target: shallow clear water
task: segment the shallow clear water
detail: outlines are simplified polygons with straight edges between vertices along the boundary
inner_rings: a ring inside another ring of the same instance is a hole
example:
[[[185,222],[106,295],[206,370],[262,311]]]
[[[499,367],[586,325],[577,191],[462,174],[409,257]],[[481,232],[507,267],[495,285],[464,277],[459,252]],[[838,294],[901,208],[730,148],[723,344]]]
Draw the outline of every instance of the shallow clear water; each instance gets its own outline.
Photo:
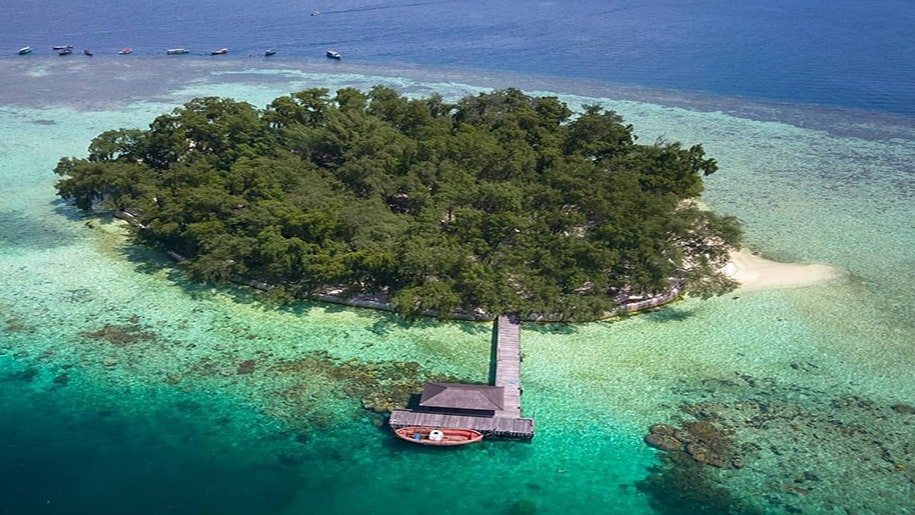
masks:
[[[0,60],[0,73],[12,86],[0,91],[0,271],[6,279],[0,297],[3,326],[0,335],[0,490],[5,500],[0,513],[523,513],[532,506],[540,513],[667,513],[635,486],[658,460],[642,439],[649,424],[692,419],[680,407],[699,404],[734,425],[747,468],[708,472],[739,501],[765,512],[905,513],[915,493],[912,426],[915,416],[890,410],[890,405],[915,402],[912,249],[914,243],[912,191],[915,133],[911,118],[612,86],[594,82],[460,70],[376,67],[353,64],[184,60],[147,57],[128,63],[115,57],[63,63],[55,58]],[[415,361],[421,374],[450,374],[464,381],[485,381],[491,328],[485,324],[420,322],[412,325],[385,314],[310,303],[279,310],[264,306],[246,288],[189,286],[165,256],[125,245],[121,227],[107,218],[87,218],[54,197],[52,169],[61,156],[83,155],[91,138],[110,127],[139,127],[197,95],[228,96],[260,106],[279,95],[307,87],[366,87],[382,82],[412,94],[441,93],[450,99],[493,87],[517,86],[532,94],[556,94],[573,107],[598,102],[621,113],[645,142],[661,138],[703,144],[722,169],[707,181],[706,204],[745,221],[750,248],[780,260],[831,263],[849,274],[828,284],[799,289],[741,292],[707,301],[685,300],[655,312],[613,322],[565,326],[524,326],[524,412],[537,418],[538,434],[531,443],[496,441],[446,451],[418,449],[394,440],[360,404],[371,389],[384,389],[375,371],[388,365]],[[239,373],[245,361],[254,360],[253,373]]]

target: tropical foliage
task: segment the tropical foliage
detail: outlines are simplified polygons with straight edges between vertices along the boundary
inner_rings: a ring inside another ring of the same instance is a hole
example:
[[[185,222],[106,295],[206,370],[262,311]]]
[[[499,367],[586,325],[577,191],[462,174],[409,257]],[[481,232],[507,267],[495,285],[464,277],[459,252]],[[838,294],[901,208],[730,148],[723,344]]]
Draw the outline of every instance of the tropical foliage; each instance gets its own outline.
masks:
[[[449,104],[440,97],[410,98],[378,85],[369,91],[310,89],[275,99],[264,109],[226,98],[198,98],[152,121],[148,130],[125,129],[106,131],[92,141],[86,158],[62,158],[56,168],[58,194],[86,211],[99,207],[129,211],[137,218],[135,240],[187,255],[186,272],[196,281],[225,281],[241,275],[279,285],[292,295],[306,295],[334,287],[355,293],[382,293],[405,314],[434,309],[446,314],[457,308],[494,313],[553,314],[569,319],[593,318],[613,307],[623,295],[650,295],[669,290],[673,281],[684,281],[687,290],[704,296],[726,292],[735,285],[718,271],[741,235],[737,220],[699,209],[691,201],[703,192],[702,176],[716,172],[717,165],[700,147],[667,142],[638,144],[632,130],[616,113],[591,104],[577,115],[555,97],[531,97],[515,89],[487,92]]]

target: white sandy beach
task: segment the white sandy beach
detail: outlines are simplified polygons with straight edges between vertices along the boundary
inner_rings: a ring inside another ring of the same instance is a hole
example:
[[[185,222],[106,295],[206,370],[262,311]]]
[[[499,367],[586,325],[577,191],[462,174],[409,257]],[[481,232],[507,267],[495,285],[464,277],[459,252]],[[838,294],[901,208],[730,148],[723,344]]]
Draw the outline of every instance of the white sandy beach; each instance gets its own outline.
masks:
[[[731,254],[731,260],[725,270],[728,275],[739,282],[741,291],[801,287],[817,284],[844,274],[839,268],[825,264],[782,263],[769,260],[753,254],[745,249]]]

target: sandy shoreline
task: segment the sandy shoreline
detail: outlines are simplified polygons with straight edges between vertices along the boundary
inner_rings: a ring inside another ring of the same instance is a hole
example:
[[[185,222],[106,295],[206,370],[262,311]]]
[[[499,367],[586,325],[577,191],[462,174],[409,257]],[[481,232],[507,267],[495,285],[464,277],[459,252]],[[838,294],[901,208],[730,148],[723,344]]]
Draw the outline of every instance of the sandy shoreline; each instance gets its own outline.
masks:
[[[725,268],[725,272],[732,278],[740,283],[739,291],[801,287],[817,284],[840,276],[844,274],[839,268],[825,264],[782,263],[773,261],[754,255],[746,249],[731,253],[731,261]]]

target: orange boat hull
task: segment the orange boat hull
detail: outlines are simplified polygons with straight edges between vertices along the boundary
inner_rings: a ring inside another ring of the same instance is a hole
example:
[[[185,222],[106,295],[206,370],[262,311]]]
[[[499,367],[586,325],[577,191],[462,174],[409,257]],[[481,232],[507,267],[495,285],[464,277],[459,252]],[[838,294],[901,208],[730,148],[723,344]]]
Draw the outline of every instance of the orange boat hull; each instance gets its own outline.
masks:
[[[470,429],[456,429],[424,427],[404,427],[394,431],[395,435],[399,438],[406,441],[422,445],[441,446],[454,446],[477,442],[483,439],[483,434],[477,431]]]

